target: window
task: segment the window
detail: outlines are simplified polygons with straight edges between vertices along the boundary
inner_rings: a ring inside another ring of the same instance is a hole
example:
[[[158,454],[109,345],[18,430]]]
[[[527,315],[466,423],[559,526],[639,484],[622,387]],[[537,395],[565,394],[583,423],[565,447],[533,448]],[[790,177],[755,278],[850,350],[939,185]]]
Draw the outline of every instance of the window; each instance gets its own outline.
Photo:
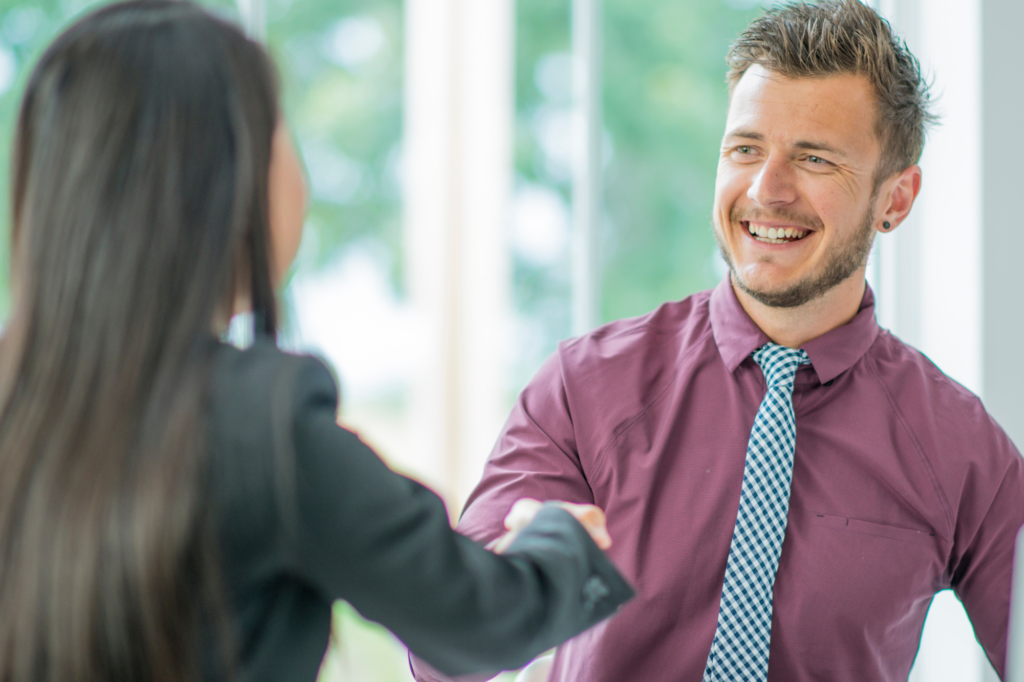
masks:
[[[340,372],[344,424],[356,428],[396,469],[414,474],[444,493],[453,510],[460,506],[515,395],[562,339],[571,335],[572,95],[572,0],[265,0],[266,39],[283,77],[283,107],[309,171],[310,213],[295,275],[286,287],[284,345],[322,352]],[[663,303],[714,286],[725,274],[709,227],[718,149],[726,112],[725,61],[727,45],[761,9],[758,0],[603,0],[603,206],[599,223],[600,321],[643,314]],[[943,299],[921,304],[932,286],[959,287],[942,257],[931,259],[930,275],[900,270],[897,284],[894,254],[921,250],[902,230],[877,269],[883,320],[899,332],[908,311],[924,320],[906,332],[909,340],[969,378],[978,373],[980,350],[962,354]],[[0,1],[0,187],[8,187],[11,134],[28,68],[60,28],[94,1]],[[336,638],[321,679],[408,680],[404,650],[388,633],[340,603],[336,610]],[[911,0],[878,0],[902,29],[941,57],[942,34],[941,15],[959,23],[959,14]],[[935,602],[950,631],[963,641],[962,616],[946,593]],[[487,255],[491,273],[466,273],[451,250]],[[507,164],[468,178],[465,166],[481,163],[473,151]],[[242,16],[233,0],[204,0],[203,4],[234,18]],[[465,103],[482,96],[465,83],[488,86],[483,116]],[[490,204],[466,208],[464,199],[482,186]],[[8,281],[0,277],[0,320],[8,311]],[[930,682],[940,672],[924,664],[912,679]],[[8,225],[7,189],[0,193],[0,224]],[[495,151],[464,148],[466,140],[493,142]],[[970,103],[977,95],[973,82],[956,101]],[[938,651],[947,642],[939,633],[925,644]],[[963,250],[959,237],[948,239],[947,251]],[[419,198],[425,195],[450,204],[426,206]],[[0,260],[6,264],[8,241],[0,238]],[[937,213],[938,200],[916,212]],[[482,120],[490,127],[482,133],[471,125]],[[504,338],[494,349],[481,340]],[[941,321],[928,328],[926,314]]]

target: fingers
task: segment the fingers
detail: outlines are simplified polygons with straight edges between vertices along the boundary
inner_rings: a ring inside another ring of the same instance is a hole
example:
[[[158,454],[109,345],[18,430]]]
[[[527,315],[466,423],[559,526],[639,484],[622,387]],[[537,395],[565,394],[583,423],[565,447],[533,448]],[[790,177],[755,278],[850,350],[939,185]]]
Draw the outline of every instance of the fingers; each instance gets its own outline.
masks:
[[[512,543],[520,531],[532,522],[537,513],[543,508],[544,503],[532,498],[522,498],[514,503],[504,521],[504,525],[508,532],[490,544],[488,548],[497,553],[503,553]],[[602,551],[611,548],[612,541],[608,532],[605,513],[597,506],[589,504],[578,504],[558,501],[553,502],[573,515],[588,532],[595,543]]]
[[[516,531],[526,527],[534,518],[543,506],[543,503],[535,499],[529,498],[523,498],[518,500],[514,503],[504,521],[505,528],[510,531]]]
[[[514,503],[504,521],[504,525],[508,532],[503,535],[488,545],[486,548],[498,554],[504,553],[518,535],[520,531],[530,523],[543,506],[542,502],[529,498],[522,498]]]
[[[559,502],[558,505],[573,515],[589,533],[597,546],[604,551],[612,546],[612,541],[607,529],[606,516],[602,509],[594,505]]]
[[[519,530],[515,530],[506,533],[485,547],[496,554],[503,554],[508,548],[519,534]]]

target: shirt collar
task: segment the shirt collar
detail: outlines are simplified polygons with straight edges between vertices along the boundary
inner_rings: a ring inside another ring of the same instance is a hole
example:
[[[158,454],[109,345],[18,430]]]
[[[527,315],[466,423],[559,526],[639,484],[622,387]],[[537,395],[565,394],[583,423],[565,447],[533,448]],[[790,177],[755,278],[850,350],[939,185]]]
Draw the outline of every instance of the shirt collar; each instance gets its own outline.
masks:
[[[880,332],[874,314],[874,297],[871,288],[867,286],[858,312],[850,322],[808,342],[803,346],[821,383],[830,381],[851,367],[867,352]],[[730,372],[735,371],[745,358],[769,341],[768,337],[750,318],[739,303],[728,276],[714,290],[710,298],[710,320],[715,341],[723,360]]]

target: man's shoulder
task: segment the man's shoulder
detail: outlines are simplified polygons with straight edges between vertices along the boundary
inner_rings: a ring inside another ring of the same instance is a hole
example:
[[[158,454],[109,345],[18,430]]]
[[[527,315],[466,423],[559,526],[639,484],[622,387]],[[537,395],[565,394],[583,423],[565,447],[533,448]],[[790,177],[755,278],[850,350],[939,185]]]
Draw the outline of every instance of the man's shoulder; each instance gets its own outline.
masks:
[[[617,320],[603,325],[584,335],[561,342],[557,351],[563,370],[591,372],[601,366],[610,367],[621,364],[631,365],[637,362],[673,364],[693,346],[705,342],[711,331],[708,304],[712,291],[708,290],[696,293],[681,300],[664,303],[645,315]]]
[[[1006,463],[1020,456],[1002,429],[989,414],[978,396],[946,373],[921,351],[883,330],[869,354],[873,374],[886,393],[892,409],[911,431],[932,464],[939,468],[951,467],[958,470],[981,458],[997,464],[996,459]]]
[[[869,353],[869,357],[879,381],[894,398],[899,397],[912,402],[926,398],[935,408],[953,410],[960,413],[967,406],[984,411],[980,398],[966,387],[945,373],[924,353],[883,328]]]

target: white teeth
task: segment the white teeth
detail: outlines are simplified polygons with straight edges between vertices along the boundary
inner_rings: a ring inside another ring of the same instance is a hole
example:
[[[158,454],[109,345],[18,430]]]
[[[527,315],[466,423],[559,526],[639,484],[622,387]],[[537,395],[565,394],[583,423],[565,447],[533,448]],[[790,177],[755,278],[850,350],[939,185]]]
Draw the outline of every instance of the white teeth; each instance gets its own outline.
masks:
[[[747,227],[750,234],[760,241],[767,243],[779,244],[790,243],[785,240],[799,240],[807,236],[810,232],[797,228],[769,228],[762,225],[757,225],[748,222]]]

